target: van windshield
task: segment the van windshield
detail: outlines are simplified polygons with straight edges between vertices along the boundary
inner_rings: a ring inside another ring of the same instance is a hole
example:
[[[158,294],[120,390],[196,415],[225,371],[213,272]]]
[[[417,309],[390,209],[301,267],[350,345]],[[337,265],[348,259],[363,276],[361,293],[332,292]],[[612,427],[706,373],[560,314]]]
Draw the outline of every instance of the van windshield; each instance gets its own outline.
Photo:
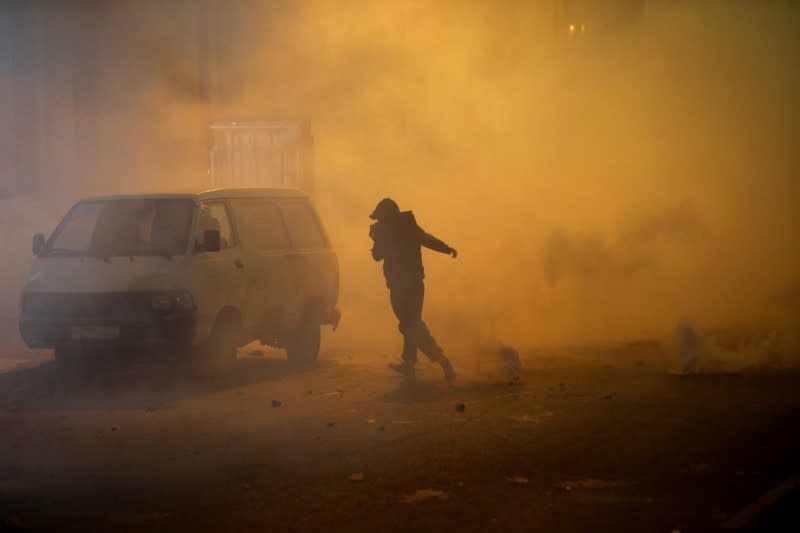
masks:
[[[186,253],[193,211],[194,201],[186,199],[121,199],[79,202],[66,216],[49,240],[44,253],[51,256],[97,256],[101,257],[147,255],[171,256]]]

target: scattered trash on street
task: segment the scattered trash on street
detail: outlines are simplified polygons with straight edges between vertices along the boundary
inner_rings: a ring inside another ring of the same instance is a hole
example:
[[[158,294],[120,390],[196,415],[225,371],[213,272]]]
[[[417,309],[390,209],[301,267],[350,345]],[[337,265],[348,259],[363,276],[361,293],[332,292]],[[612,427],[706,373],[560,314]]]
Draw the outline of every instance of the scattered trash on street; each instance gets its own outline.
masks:
[[[543,421],[544,419],[552,417],[555,414],[551,411],[545,411],[535,415],[531,415],[527,414],[520,416],[515,416],[509,417],[512,419],[520,422],[533,423],[538,423]]]
[[[171,517],[171,513],[157,512],[153,512],[149,513],[142,513],[131,515],[121,516],[112,518],[113,521],[122,522],[149,522],[165,520]]]
[[[9,515],[3,520],[2,525],[4,528],[8,528],[9,531],[11,531],[22,528],[22,521],[18,516],[14,515]]]
[[[412,493],[403,495],[397,500],[401,503],[417,503],[432,499],[447,500],[449,496],[446,492],[438,490],[428,489],[419,489]]]
[[[598,489],[603,489],[617,487],[624,485],[624,483],[618,482],[607,481],[589,478],[586,478],[569,481],[561,482],[556,485],[563,490],[568,491],[585,489],[589,490]]]

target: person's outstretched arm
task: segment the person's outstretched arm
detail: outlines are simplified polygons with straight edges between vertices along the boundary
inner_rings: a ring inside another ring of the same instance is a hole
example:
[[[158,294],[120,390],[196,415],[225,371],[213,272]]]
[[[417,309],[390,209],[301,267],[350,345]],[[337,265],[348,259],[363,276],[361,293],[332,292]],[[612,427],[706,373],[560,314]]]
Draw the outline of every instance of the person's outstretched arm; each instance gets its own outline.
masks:
[[[421,245],[432,250],[450,255],[454,258],[457,256],[457,251],[439,239],[421,229],[420,227]]]

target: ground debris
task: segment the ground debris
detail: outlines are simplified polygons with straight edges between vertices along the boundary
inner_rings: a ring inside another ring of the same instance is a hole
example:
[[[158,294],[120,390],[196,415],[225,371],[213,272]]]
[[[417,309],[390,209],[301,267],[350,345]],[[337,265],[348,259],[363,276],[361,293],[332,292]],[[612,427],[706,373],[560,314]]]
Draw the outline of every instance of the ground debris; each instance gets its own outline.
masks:
[[[1,524],[4,530],[8,530],[11,531],[19,529],[22,527],[22,522],[19,516],[11,514],[5,517]]]
[[[509,417],[513,420],[521,422],[532,423],[538,423],[555,415],[552,411],[545,411],[538,414],[533,415],[525,414],[521,416],[515,416]]]
[[[528,484],[529,481],[528,478],[520,476],[515,476],[507,478],[507,481],[515,485],[523,485]]]
[[[608,481],[590,478],[585,478],[574,480],[561,482],[556,485],[561,489],[567,491],[586,489],[588,490],[599,489],[603,489],[617,487],[624,485],[625,483]]]
[[[398,500],[401,503],[417,503],[432,499],[447,500],[449,496],[446,492],[438,490],[428,489],[419,489],[412,493],[400,496]]]
[[[353,473],[349,476],[349,480],[353,482],[359,482],[364,480],[365,478],[365,474],[361,473]]]
[[[155,512],[151,513],[143,513],[132,515],[121,516],[113,517],[112,520],[118,522],[145,522],[165,520],[171,517],[171,513],[161,512]]]

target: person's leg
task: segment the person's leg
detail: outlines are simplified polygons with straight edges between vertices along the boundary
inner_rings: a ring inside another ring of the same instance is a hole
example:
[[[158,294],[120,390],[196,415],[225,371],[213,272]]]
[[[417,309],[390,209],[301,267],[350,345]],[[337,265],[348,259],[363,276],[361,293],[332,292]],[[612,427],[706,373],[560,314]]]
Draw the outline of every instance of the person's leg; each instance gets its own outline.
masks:
[[[424,322],[422,321],[419,329],[418,344],[419,350],[432,361],[438,363],[443,355],[443,350],[438,344],[432,336],[429,330]]]
[[[421,318],[424,293],[424,288],[421,280],[412,280],[405,286],[405,315],[404,350],[403,354],[404,360],[414,363],[417,361],[417,352],[420,342],[420,337],[423,326]]]
[[[400,363],[392,363],[388,366],[394,370],[410,379],[414,378],[415,373],[414,369],[416,361],[416,347],[417,345],[416,336],[413,331],[414,327],[413,320],[410,320],[409,305],[409,294],[405,286],[393,284],[390,290],[390,299],[393,311],[399,322],[399,327],[400,331],[403,336],[403,351]]]
[[[424,299],[424,284],[420,293],[420,319],[417,334],[417,339],[419,350],[423,352],[431,361],[441,365],[447,379],[450,380],[455,378],[455,372],[450,361],[444,354],[443,350],[432,336],[426,325],[421,319],[422,304]]]
[[[456,375],[451,362],[444,354],[443,350],[434,339],[427,328],[423,322],[419,339],[419,349],[433,362],[440,364],[444,372],[445,376],[448,380],[454,379]]]
[[[403,337],[403,347],[402,358],[405,363],[413,366],[416,362],[416,355],[418,342],[417,335],[418,326],[415,319],[413,298],[415,293],[406,286],[394,286],[390,292],[390,297],[393,310],[399,322],[399,329]]]

